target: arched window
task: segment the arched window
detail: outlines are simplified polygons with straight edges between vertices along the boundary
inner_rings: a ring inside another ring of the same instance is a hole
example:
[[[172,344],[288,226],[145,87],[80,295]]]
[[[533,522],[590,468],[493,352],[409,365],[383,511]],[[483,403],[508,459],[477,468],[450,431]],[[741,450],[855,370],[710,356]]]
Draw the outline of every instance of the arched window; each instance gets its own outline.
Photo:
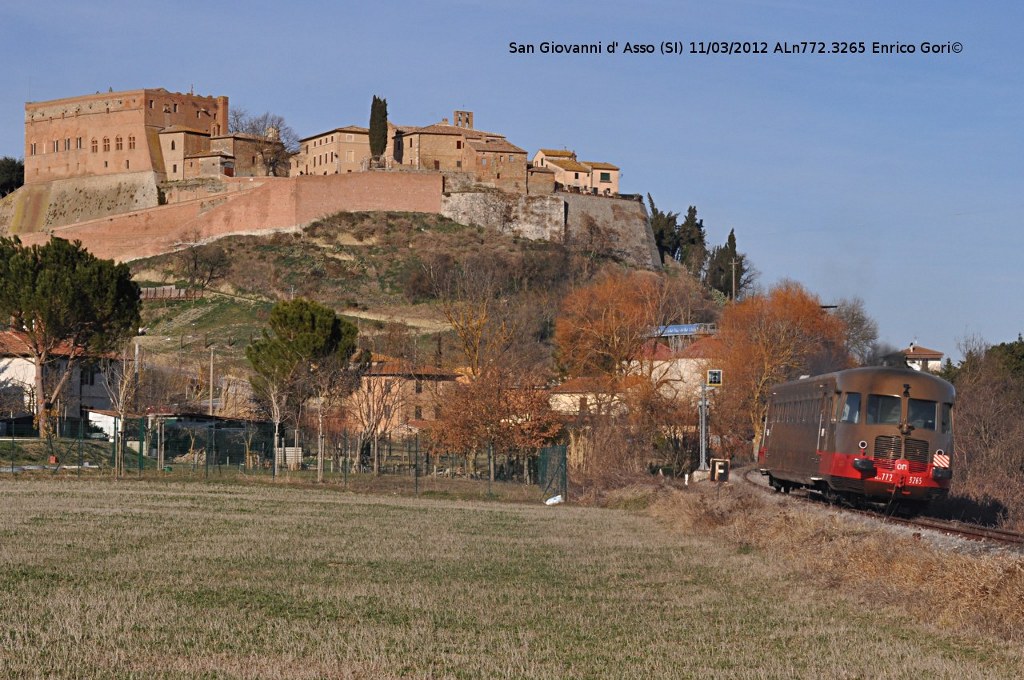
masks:
[[[135,148],[135,137],[133,136],[129,136],[128,139],[128,149],[130,150],[134,150]]]
[[[122,137],[118,135],[115,139],[115,150],[119,151],[123,150],[123,144]]]
[[[175,150],[176,146],[175,142],[176,141],[172,140],[170,146],[171,151]]]
[[[105,137],[103,139],[103,151],[105,152],[109,152],[110,150],[110,142],[109,138]]]
[[[98,150],[98,143],[97,139],[93,138],[92,140],[91,138],[91,152],[95,154]]]

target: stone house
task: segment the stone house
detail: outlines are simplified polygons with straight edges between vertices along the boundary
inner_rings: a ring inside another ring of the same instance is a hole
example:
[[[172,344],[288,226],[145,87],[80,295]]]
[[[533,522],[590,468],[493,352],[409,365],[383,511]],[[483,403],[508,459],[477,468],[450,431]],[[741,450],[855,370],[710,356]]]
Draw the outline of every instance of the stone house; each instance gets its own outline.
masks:
[[[546,168],[554,171],[556,188],[607,196],[613,196],[619,194],[620,169],[611,163],[593,161],[578,161],[574,151],[563,149],[540,149],[534,156],[532,163],[533,168]]]
[[[422,421],[436,420],[439,415],[441,400],[445,392],[459,377],[457,373],[430,366],[417,365],[409,361],[375,353],[369,367],[361,377],[359,387],[345,400],[346,427],[355,431],[381,434],[406,431],[418,428]]]
[[[472,112],[454,111],[454,125],[446,118],[439,123],[423,127],[393,126],[390,148],[394,165],[409,168],[464,173],[470,176],[474,181],[511,192],[526,193],[527,152],[508,141],[504,135],[474,129]]]
[[[291,159],[291,175],[320,175],[350,173],[364,170],[370,157],[369,129],[357,126],[348,126],[334,129],[301,139],[299,152]]]

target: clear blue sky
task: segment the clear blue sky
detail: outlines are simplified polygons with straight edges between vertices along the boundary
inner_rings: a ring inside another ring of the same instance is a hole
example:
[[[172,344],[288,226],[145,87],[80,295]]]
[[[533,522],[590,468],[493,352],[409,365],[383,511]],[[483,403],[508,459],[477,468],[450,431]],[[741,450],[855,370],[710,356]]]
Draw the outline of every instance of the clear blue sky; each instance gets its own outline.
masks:
[[[747,0],[728,2],[557,0],[390,2],[178,2],[37,0],[1,4],[0,155],[23,155],[23,102],[145,87],[230,96],[231,106],[282,114],[301,137],[346,124],[367,124],[371,95],[387,97],[391,119],[401,124],[430,124],[458,109],[473,110],[478,128],[500,132],[532,154],[538,147],[573,147],[582,159],[611,161],[623,169],[622,191],[651,193],[661,209],[698,208],[712,244],[723,243],[731,228],[759,271],[764,287],[786,277],[801,282],[827,302],[859,295],[880,326],[882,339],[902,347],[913,340],[957,357],[957,340],[974,334],[994,343],[1014,339],[1024,328],[1024,276],[1017,260],[1024,251],[1024,142],[1022,136],[1024,76],[1024,4],[1013,2]],[[865,41],[868,54],[666,55],[622,54],[624,42],[657,43],[695,41],[787,41]],[[616,55],[510,55],[507,43],[620,42]],[[916,54],[870,55],[874,41],[915,45]],[[962,43],[960,54],[921,54],[920,42]]]

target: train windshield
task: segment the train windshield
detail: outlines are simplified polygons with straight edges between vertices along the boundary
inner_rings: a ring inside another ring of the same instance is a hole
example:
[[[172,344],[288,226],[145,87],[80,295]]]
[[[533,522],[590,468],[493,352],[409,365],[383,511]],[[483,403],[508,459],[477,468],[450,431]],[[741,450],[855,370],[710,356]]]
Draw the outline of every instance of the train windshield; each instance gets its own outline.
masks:
[[[844,400],[842,410],[841,422],[855,424],[859,423],[860,419],[861,393],[847,393]]]
[[[941,432],[944,434],[948,434],[951,430],[951,413],[952,405],[948,403],[943,403],[941,406]]]
[[[868,397],[866,423],[869,424],[897,424],[900,422],[901,410],[901,402],[900,398],[895,396],[870,394]],[[934,421],[934,413],[932,417]]]
[[[908,402],[908,423],[915,428],[931,430],[935,430],[937,402],[911,398]]]

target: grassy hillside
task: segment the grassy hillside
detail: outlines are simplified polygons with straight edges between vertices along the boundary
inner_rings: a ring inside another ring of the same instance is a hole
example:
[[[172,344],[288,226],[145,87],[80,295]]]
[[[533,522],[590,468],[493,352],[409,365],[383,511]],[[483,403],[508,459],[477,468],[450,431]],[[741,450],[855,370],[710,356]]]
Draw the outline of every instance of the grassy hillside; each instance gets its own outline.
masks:
[[[359,324],[363,334],[380,330],[387,321],[400,321],[429,334],[446,330],[444,320],[430,300],[430,290],[425,278],[425,265],[452,259],[472,259],[500,269],[508,275],[542,287],[570,275],[570,251],[558,244],[517,239],[475,227],[464,226],[437,215],[398,213],[341,213],[317,222],[300,232],[260,236],[232,236],[199,248],[223,248],[228,256],[228,266],[203,299],[189,302],[146,302],[143,323],[148,332],[142,346],[157,353],[202,352],[212,345],[230,360],[240,361],[246,344],[265,327],[266,316],[274,301],[302,296],[327,304]],[[180,255],[168,254],[131,263],[137,280],[144,285],[164,285],[181,281]]]

